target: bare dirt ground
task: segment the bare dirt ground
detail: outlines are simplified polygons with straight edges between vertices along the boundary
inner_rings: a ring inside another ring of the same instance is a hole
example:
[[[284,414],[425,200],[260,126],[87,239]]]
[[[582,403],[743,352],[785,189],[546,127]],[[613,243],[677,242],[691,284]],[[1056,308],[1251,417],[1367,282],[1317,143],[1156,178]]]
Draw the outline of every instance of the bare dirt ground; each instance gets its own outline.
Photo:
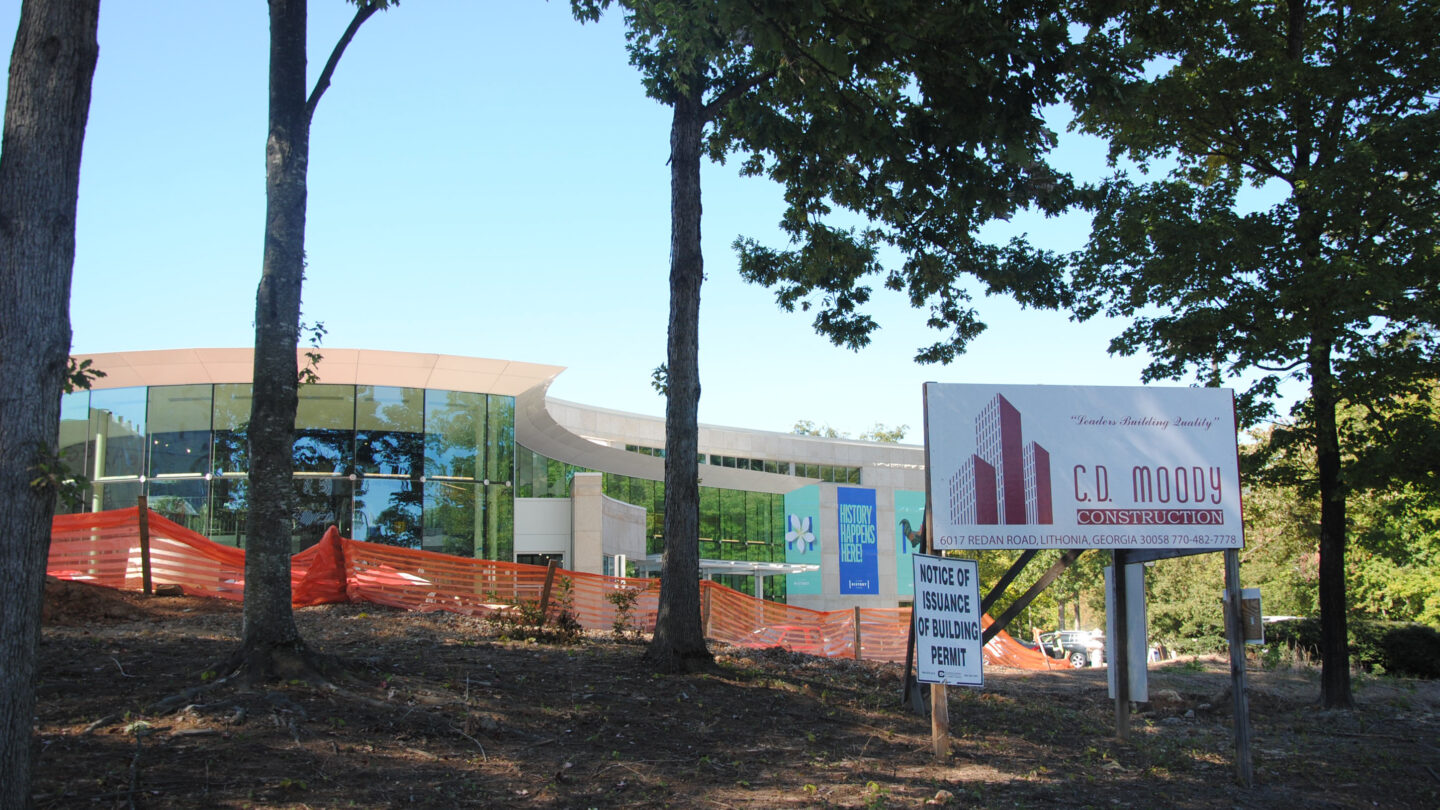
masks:
[[[509,640],[487,621],[449,614],[413,614],[358,604],[298,609],[297,621],[310,644],[345,661],[350,675],[336,691],[289,683],[260,694],[217,689],[181,711],[158,715],[150,704],[206,681],[206,666],[234,648],[241,623],[238,605],[217,600],[125,594],[71,583],[52,583],[40,655],[34,796],[38,808],[645,807],[919,807],[1440,808],[1440,683],[1356,676],[1357,712],[1321,711],[1316,672],[1249,672],[1256,786],[1235,785],[1228,666],[1219,659],[1175,662],[1152,667],[1149,704],[1139,704],[1130,742],[1118,742],[1103,670],[1036,672],[988,668],[984,689],[951,688],[952,754],[943,762],[932,757],[929,720],[900,707],[899,666],[822,659],[780,651],[718,648],[715,670],[695,675],[655,676],[641,666],[642,644],[592,636],[570,645]]]

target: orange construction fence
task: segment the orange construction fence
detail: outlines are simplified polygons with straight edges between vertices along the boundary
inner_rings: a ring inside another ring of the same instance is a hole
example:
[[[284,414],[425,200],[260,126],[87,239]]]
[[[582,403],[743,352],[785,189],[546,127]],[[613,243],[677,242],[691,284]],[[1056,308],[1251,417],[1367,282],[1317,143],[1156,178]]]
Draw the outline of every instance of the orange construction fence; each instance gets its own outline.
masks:
[[[342,602],[365,602],[418,611],[443,611],[482,616],[494,615],[526,602],[538,602],[549,586],[551,604],[565,603],[586,630],[611,630],[620,609],[612,595],[627,590],[635,594],[628,624],[642,633],[654,630],[660,587],[657,579],[612,577],[382,545],[342,538],[333,526],[318,544],[292,556],[292,601],[295,606]],[[707,638],[747,647],[781,647],[815,655],[895,662],[905,660],[911,614],[908,608],[864,608],[825,612],[760,600],[709,581],[701,582],[702,618]],[[47,567],[51,576],[130,590],[142,589],[141,530],[139,508],[55,517]],[[151,511],[147,515],[152,584],[180,586],[186,594],[239,600],[243,599],[245,551],[216,543]],[[984,647],[985,663],[1028,669],[1064,669],[1065,664],[1024,646],[1002,631]]]

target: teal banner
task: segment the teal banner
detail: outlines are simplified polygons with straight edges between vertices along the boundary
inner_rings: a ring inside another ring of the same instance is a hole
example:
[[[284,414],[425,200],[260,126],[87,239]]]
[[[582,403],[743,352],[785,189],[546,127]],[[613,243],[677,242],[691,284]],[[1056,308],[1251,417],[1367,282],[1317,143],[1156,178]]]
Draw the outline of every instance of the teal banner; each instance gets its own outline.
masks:
[[[897,594],[901,597],[914,596],[913,554],[919,550],[921,543],[921,532],[924,518],[925,496],[923,492],[899,490],[894,492],[894,503],[897,579]]]
[[[820,537],[820,491],[818,485],[811,485],[789,492],[784,496],[785,514],[785,562],[792,564],[812,564],[818,566],[821,562]],[[817,570],[786,575],[787,594],[817,595],[823,592],[821,571]]]

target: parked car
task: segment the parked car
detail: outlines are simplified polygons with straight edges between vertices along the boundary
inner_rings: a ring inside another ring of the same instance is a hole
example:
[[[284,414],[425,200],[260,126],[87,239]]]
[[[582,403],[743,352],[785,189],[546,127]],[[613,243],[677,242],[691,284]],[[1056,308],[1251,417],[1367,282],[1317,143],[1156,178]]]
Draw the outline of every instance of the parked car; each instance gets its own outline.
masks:
[[[1062,630],[1043,634],[1039,637],[1043,651],[1052,658],[1068,660],[1072,668],[1082,668],[1093,665],[1098,665],[1104,662],[1104,643],[1102,637],[1089,631],[1073,630]]]

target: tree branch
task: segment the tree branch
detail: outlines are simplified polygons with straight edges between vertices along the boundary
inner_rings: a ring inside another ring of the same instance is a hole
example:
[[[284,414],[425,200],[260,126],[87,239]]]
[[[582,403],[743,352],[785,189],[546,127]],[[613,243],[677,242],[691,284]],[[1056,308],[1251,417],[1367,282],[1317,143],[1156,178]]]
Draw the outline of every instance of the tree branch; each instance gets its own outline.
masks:
[[[723,107],[735,99],[778,75],[778,70],[772,69],[761,74],[752,77],[746,81],[738,83],[727,88],[702,107],[700,113],[702,123],[708,123],[713,120]]]
[[[1253,363],[1254,367],[1267,371],[1281,373],[1293,370],[1305,364],[1307,360],[1301,359],[1284,366],[1278,367],[1267,366],[1258,362]]]
[[[306,104],[307,120],[313,120],[313,115],[320,99],[330,85],[332,77],[340,59],[361,25],[387,4],[374,0],[360,0],[356,14],[336,44],[326,63]]]

